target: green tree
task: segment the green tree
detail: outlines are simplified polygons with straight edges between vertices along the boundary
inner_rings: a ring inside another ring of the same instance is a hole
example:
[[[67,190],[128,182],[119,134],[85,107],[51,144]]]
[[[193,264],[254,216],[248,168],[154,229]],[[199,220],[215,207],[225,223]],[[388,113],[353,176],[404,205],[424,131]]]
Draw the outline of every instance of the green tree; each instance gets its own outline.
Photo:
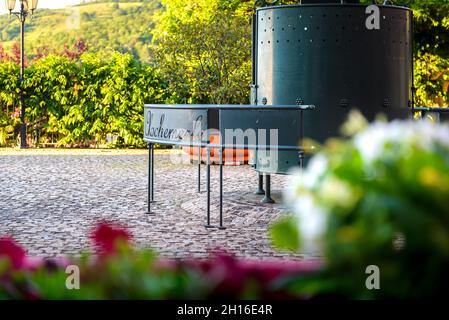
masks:
[[[250,20],[253,1],[195,0],[191,1],[173,0],[163,0],[164,10],[156,14],[157,26],[152,34],[156,45],[155,49],[156,65],[169,84],[169,90],[174,94],[173,101],[184,103],[215,103],[219,104],[230,103],[237,104],[248,103],[251,68],[251,33]]]
[[[449,106],[449,1],[445,0],[415,0],[412,7],[414,12],[415,62],[415,81],[417,104],[421,106]]]
[[[15,108],[15,104],[18,100],[19,94],[19,69],[17,65],[10,61],[0,61],[0,146],[3,146],[12,143],[15,137],[14,132],[15,127],[19,122],[17,109]]]
[[[26,120],[33,144],[46,143],[56,143],[62,146],[76,146],[105,145],[108,135],[113,135],[118,138],[116,146],[141,147],[145,145],[142,138],[143,126],[143,103],[164,103],[166,98],[165,88],[153,67],[141,65],[131,54],[113,53],[108,56],[97,53],[83,53],[78,61],[65,56],[50,54],[33,62],[27,69],[24,86],[25,90]],[[18,66],[10,61],[0,63],[0,145],[13,144],[16,136],[19,122],[18,115],[19,73]]]

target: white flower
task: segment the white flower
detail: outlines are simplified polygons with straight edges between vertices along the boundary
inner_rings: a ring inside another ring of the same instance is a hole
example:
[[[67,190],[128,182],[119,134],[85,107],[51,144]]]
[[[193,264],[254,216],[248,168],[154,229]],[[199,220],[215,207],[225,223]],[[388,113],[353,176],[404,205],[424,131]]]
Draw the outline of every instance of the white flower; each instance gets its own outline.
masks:
[[[428,133],[429,139],[431,139],[434,143],[438,144],[443,147],[448,148],[449,148],[449,126],[447,125],[435,125],[429,121],[427,121],[432,128],[434,130],[429,130],[431,129],[427,128],[427,131],[431,131]]]
[[[397,120],[389,123],[376,122],[366,130],[356,135],[354,139],[354,144],[359,151],[365,163],[369,165],[373,162],[386,156],[386,150],[385,148],[387,144],[395,146],[394,154],[400,155],[401,151],[409,151],[411,146],[416,146],[422,150],[431,151],[438,145],[449,148],[449,127],[446,125],[437,125],[428,121],[414,121],[410,120],[406,121]]]
[[[298,220],[298,226],[301,238],[302,249],[301,252],[306,253],[315,253],[319,252],[321,248],[322,238],[325,232],[327,224],[327,214],[325,210],[316,204],[315,199],[311,196],[309,192],[319,186],[321,180],[328,170],[328,160],[324,154],[316,154],[310,161],[306,169],[301,170],[297,170],[290,172],[291,178],[289,185],[290,187],[285,191],[284,195],[287,205],[289,205]]]
[[[337,206],[343,208],[351,208],[358,201],[358,197],[355,191],[345,182],[335,177],[330,177],[325,179],[321,185],[319,197],[327,206],[333,207]]]
[[[317,154],[311,159],[302,177],[302,183],[305,188],[309,189],[314,187],[322,176],[325,174],[328,168],[328,159],[322,154]]]
[[[387,131],[385,123],[375,123],[366,130],[356,135],[354,139],[354,143],[356,147],[359,151],[362,157],[365,162],[370,163],[378,159],[383,155],[384,147],[387,141],[388,141],[392,138]]]
[[[348,136],[352,136],[359,132],[360,132],[367,128],[369,124],[365,117],[363,115],[359,110],[351,110],[349,114],[348,119],[343,125],[341,130],[344,135]]]
[[[290,176],[288,186],[284,193],[284,198],[287,203],[291,203],[295,201],[301,191],[313,189],[317,185],[319,181],[326,172],[328,165],[328,161],[326,157],[321,154],[316,154],[310,161],[306,169],[294,169],[289,172]]]
[[[301,188],[301,180],[302,170],[297,168],[295,169],[290,170],[288,177],[288,181],[287,186],[284,190],[283,192],[283,196],[286,203],[290,204],[294,202],[299,195]]]
[[[322,208],[316,204],[314,198],[310,195],[303,195],[297,198],[293,206],[293,210],[298,220],[298,226],[301,238],[302,249],[301,252],[306,253],[316,253],[321,251],[323,237],[326,231],[327,223],[327,212]]]

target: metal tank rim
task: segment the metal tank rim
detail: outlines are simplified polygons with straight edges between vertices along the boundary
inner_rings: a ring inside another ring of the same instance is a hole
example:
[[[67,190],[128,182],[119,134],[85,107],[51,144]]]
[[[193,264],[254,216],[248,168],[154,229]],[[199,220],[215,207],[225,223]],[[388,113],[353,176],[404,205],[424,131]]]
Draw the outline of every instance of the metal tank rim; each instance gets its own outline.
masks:
[[[267,10],[286,8],[293,8],[316,7],[327,7],[325,8],[332,7],[358,7],[356,8],[363,7],[368,7],[371,5],[363,4],[348,4],[350,3],[340,4],[333,3],[325,4],[320,3],[318,4],[306,4],[286,5],[282,5],[272,6],[262,7],[256,8],[256,12]],[[402,10],[413,12],[411,8],[403,6],[391,5],[375,5],[381,9],[384,8]]]

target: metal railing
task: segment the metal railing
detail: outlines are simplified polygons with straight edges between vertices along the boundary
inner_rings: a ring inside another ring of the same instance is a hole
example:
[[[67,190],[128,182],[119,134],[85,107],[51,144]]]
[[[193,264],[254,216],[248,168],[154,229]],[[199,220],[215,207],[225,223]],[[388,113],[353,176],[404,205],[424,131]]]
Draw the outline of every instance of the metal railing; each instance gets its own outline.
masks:
[[[430,117],[431,119],[432,120],[438,123],[441,122],[441,115],[449,115],[449,107],[416,107],[415,106],[414,111],[420,113],[422,119],[425,119]],[[448,117],[449,119],[449,116],[444,116]]]

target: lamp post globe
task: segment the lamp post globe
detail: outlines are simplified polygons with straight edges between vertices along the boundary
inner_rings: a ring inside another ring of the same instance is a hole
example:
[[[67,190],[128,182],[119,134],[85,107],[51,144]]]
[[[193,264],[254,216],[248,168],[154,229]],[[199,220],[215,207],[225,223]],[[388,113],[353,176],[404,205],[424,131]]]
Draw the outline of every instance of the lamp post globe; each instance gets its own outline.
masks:
[[[29,2],[31,11],[37,10],[36,9],[38,4],[38,0],[30,0]]]
[[[6,8],[11,12],[13,10],[14,10],[16,4],[16,0],[5,0],[6,4]]]
[[[20,134],[20,148],[27,148],[26,133],[27,132],[25,114],[26,109],[25,105],[24,92],[24,71],[25,67],[24,50],[24,40],[25,22],[27,17],[30,13],[33,14],[36,9],[38,4],[38,0],[19,0],[20,7],[17,12],[14,11],[17,1],[15,0],[5,0],[6,6],[10,13],[10,15],[17,17],[20,22],[20,27],[21,39],[20,46],[21,50],[20,73],[20,107],[21,111],[20,116],[21,121]]]

